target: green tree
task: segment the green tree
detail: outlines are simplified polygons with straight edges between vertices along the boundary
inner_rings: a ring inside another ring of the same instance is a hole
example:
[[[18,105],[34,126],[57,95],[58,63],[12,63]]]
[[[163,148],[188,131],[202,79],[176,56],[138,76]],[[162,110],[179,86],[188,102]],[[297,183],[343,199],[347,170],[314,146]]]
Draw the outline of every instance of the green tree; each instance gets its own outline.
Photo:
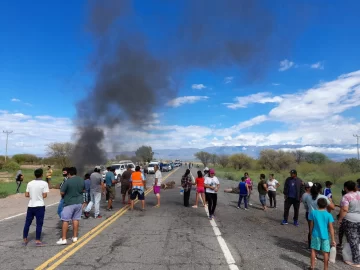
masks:
[[[242,154],[235,154],[230,156],[230,159],[229,157],[230,162],[235,169],[239,169],[240,170],[244,168],[245,169],[250,169],[251,167],[252,161],[253,159],[245,154],[241,153]]]
[[[304,161],[305,161],[306,156],[306,152],[301,150],[298,150],[291,152],[294,157],[297,164],[299,164]]]
[[[328,158],[325,154],[317,152],[313,152],[311,153],[307,153],[305,159],[308,163],[315,164],[323,164],[330,160]]]
[[[354,158],[350,158],[348,159],[344,159],[346,160],[342,163],[347,166],[348,166],[352,173],[355,173],[360,172],[360,161],[358,159]]]
[[[209,163],[211,159],[212,154],[209,153],[204,151],[200,151],[202,152],[198,152],[194,154],[195,157],[203,163],[204,167],[206,167]]]
[[[16,154],[12,156],[12,160],[13,160],[19,164],[37,164],[41,159],[36,156],[37,155],[27,154]]]
[[[127,155],[123,154],[119,154],[121,155],[116,155],[115,160],[119,161],[122,160],[131,160],[131,157]]]
[[[149,162],[153,159],[154,153],[151,146],[142,146],[138,148],[135,153],[136,157],[137,157],[144,162]]]
[[[322,166],[322,169],[326,175],[328,175],[331,181],[335,184],[339,178],[343,177],[344,175],[350,171],[350,170],[347,166],[342,163],[336,162],[328,162]]]
[[[227,166],[229,163],[229,156],[227,155],[219,155],[217,161],[223,168],[227,167]]]
[[[215,154],[212,154],[211,157],[211,164],[214,166],[216,166],[218,158],[219,157]]]
[[[74,146],[72,143],[52,143],[48,145],[47,152],[48,157],[49,157],[53,160],[55,164],[61,166],[59,167],[63,167],[70,166],[71,162],[70,158],[71,158],[73,152]]]
[[[291,153],[282,151],[278,151],[271,149],[265,149],[260,152],[259,164],[260,164],[263,169],[273,170],[274,171],[278,171],[292,168],[296,162],[294,155]]]

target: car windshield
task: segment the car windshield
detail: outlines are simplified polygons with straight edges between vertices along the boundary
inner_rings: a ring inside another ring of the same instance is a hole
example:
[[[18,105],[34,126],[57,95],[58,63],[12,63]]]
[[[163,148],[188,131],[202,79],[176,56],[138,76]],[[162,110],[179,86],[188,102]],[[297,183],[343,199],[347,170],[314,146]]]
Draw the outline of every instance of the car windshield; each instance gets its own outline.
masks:
[[[134,165],[132,164],[127,164],[127,167],[134,168]]]
[[[169,166],[169,164],[163,164],[163,166]]]
[[[154,167],[156,165],[154,164],[149,164],[148,167]]]
[[[115,169],[116,170],[118,170],[120,167],[120,165],[112,165],[111,167]]]

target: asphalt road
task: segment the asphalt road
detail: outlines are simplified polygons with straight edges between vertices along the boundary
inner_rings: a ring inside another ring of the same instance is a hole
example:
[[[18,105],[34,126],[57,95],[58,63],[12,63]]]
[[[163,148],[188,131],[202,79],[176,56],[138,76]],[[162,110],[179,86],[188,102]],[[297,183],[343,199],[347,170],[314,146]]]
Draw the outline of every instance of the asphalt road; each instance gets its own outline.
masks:
[[[104,212],[106,202],[102,201],[101,214],[105,217],[101,220],[90,219],[81,221],[79,241],[75,244],[64,246],[58,246],[54,243],[60,238],[60,223],[56,212],[57,206],[47,207],[42,240],[49,244],[42,248],[35,247],[33,242],[26,247],[21,247],[24,216],[0,222],[0,269],[68,269],[75,266],[77,270],[99,269],[142,269],[146,270],[181,269],[237,269],[305,269],[309,264],[310,253],[306,250],[307,227],[303,212],[301,212],[300,228],[292,225],[281,226],[283,202],[282,196],[278,196],[278,208],[266,212],[262,211],[256,195],[252,197],[253,206],[247,211],[236,209],[238,195],[223,193],[223,189],[236,185],[234,181],[221,180],[221,190],[218,196],[218,204],[215,221],[224,241],[221,247],[212,224],[207,218],[204,208],[185,208],[179,190],[180,179],[185,170],[184,166],[175,172],[163,173],[163,177],[169,176],[165,181],[175,181],[177,185],[176,189],[161,190],[161,208],[153,208],[157,200],[152,192],[146,196],[146,212],[141,212],[139,202],[132,212],[126,210],[116,211],[123,207],[120,201],[120,189],[117,189],[117,199],[114,203],[115,212]],[[339,260],[329,269],[352,269]],[[225,256],[230,254],[234,260],[233,268],[229,268],[229,261]],[[31,228],[29,238],[34,238],[35,228],[34,223]],[[195,201],[195,192],[192,191],[190,204]],[[320,258],[317,263],[318,270],[323,268]],[[224,242],[229,251],[224,255]],[[70,240],[72,231],[70,230],[68,235]],[[193,169],[194,176],[197,171]]]

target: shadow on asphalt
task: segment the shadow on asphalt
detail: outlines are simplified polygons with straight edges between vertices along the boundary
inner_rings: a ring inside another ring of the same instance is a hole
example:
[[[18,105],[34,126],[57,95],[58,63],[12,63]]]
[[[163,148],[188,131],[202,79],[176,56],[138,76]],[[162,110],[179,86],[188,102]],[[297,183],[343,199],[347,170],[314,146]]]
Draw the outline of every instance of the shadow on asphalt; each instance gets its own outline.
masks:
[[[309,259],[309,264],[308,264],[304,262],[291,257],[285,254],[281,254],[280,257],[281,259],[293,264],[296,266],[297,266],[303,269],[308,269],[310,265],[310,256]],[[319,268],[314,268],[317,269]]]
[[[289,250],[293,252],[297,253],[310,258],[310,251],[309,253],[306,249],[305,250],[306,246],[303,242],[299,242],[291,239],[277,236],[273,236],[273,238],[276,240],[274,244],[283,249]]]

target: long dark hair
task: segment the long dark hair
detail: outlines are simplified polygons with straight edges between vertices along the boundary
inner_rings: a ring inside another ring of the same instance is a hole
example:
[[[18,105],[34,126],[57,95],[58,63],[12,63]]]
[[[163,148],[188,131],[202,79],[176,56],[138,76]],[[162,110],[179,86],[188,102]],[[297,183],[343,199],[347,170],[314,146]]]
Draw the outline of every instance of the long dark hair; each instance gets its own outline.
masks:
[[[186,177],[190,174],[190,170],[188,169],[187,169],[184,175],[184,177]]]
[[[320,183],[314,183],[310,190],[310,194],[311,194],[313,200],[316,200],[319,194],[321,193],[322,187]]]
[[[197,172],[198,178],[202,178],[203,176],[203,174],[200,170]]]

